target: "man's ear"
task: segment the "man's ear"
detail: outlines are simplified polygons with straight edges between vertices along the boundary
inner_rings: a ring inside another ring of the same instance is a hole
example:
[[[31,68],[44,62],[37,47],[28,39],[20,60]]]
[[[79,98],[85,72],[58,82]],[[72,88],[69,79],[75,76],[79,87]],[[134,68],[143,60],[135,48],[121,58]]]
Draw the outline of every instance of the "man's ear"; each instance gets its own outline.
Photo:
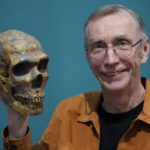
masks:
[[[89,53],[86,49],[85,53],[87,61],[89,61]]]
[[[150,44],[148,40],[146,40],[148,39],[144,40],[143,45],[142,57],[141,62],[142,64],[146,63],[147,60],[149,56],[150,46]]]

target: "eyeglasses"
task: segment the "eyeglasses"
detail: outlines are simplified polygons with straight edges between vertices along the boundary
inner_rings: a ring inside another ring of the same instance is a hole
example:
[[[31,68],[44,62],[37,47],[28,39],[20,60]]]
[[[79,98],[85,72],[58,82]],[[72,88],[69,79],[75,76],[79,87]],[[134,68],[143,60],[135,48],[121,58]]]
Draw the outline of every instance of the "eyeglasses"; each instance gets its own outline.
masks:
[[[119,41],[113,46],[107,46],[105,43],[101,42],[97,42],[89,49],[91,49],[90,52],[94,55],[96,56],[97,55],[102,58],[105,57],[109,48],[112,48],[117,56],[120,57],[126,57],[130,55],[132,51],[132,48],[139,44],[143,39],[142,38],[140,39],[136,42],[133,44],[128,43],[130,42],[124,41]]]

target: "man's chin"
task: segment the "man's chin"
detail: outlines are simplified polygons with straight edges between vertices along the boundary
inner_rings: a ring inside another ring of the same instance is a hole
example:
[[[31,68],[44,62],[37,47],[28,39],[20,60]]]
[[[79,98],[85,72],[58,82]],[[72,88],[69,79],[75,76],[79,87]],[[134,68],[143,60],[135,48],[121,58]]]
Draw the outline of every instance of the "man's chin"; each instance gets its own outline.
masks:
[[[113,92],[122,90],[126,88],[128,84],[128,81],[126,80],[116,80],[111,82],[109,81],[110,82],[104,81],[100,81],[101,84],[103,89],[108,91],[112,91]]]
[[[103,86],[102,84],[103,90],[111,91],[112,92],[119,91],[125,88],[122,87],[124,86],[114,85],[107,85],[103,84]]]

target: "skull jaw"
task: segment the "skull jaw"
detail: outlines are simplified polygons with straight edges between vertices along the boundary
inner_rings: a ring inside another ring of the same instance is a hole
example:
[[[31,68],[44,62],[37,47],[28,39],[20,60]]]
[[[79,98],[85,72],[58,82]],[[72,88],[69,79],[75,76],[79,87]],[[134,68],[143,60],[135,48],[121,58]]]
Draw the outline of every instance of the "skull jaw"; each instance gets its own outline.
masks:
[[[9,106],[9,107],[23,115],[37,115],[43,112],[43,106],[44,96],[40,96],[39,100],[38,101],[36,96],[34,99],[33,97],[34,101],[33,100],[29,101],[28,99],[24,99],[23,97],[19,96],[20,97],[16,99],[12,94],[10,97],[9,93],[6,97],[6,95],[2,98],[5,104]]]
[[[14,102],[8,103],[7,104],[9,107],[23,115],[37,115],[43,112],[43,102],[42,105],[40,107],[36,108],[31,108],[31,107],[27,105],[23,105],[20,103],[16,101],[12,101]]]

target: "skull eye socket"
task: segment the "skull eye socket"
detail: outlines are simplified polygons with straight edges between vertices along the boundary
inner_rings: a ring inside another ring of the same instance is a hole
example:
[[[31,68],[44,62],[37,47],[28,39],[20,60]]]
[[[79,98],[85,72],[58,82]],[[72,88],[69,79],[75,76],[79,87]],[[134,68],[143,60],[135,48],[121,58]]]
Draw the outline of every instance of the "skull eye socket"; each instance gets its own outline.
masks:
[[[12,71],[15,76],[19,76],[27,74],[30,70],[31,68],[31,64],[30,66],[29,62],[23,62],[18,64],[17,63],[14,67],[13,65]]]
[[[47,68],[48,63],[48,59],[43,59],[39,62],[38,66],[38,70],[41,72],[45,72]]]

